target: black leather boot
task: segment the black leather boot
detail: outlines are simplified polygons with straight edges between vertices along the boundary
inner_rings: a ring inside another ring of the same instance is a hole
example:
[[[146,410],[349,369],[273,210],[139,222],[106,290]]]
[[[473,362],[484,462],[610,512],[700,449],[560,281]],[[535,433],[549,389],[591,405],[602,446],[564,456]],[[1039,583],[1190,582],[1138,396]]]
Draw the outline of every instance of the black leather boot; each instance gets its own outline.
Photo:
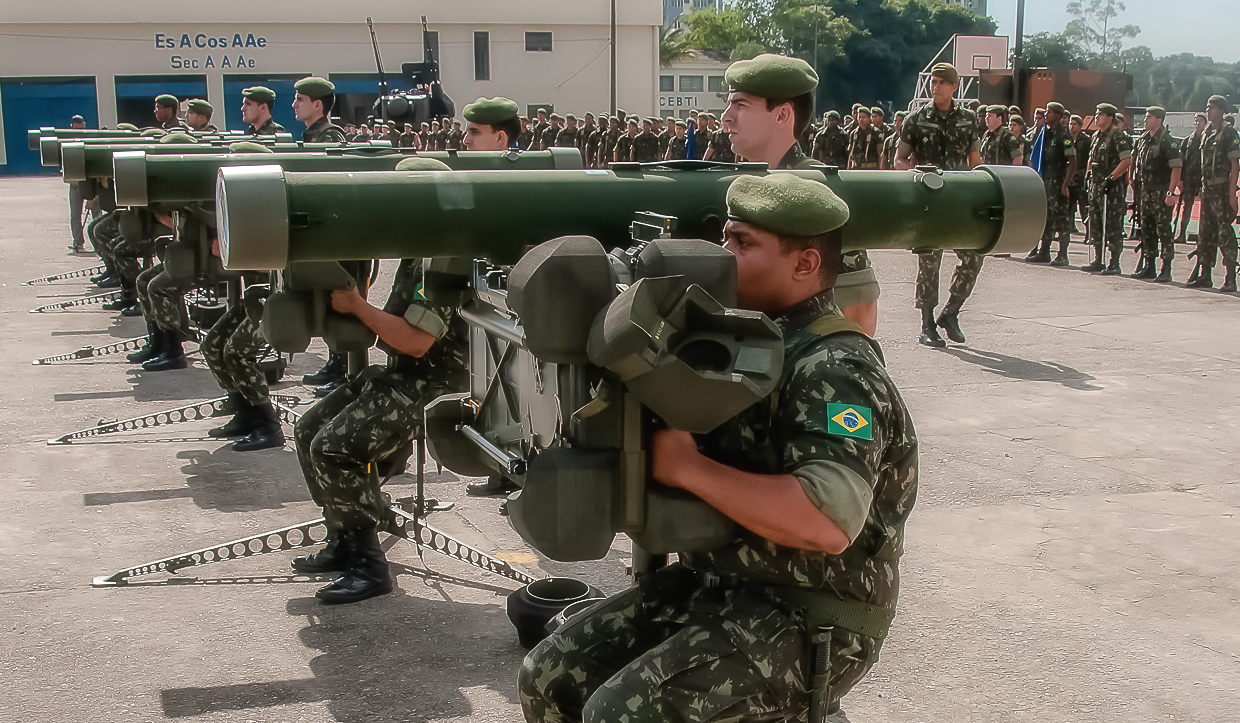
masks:
[[[139,317],[144,315],[140,304],[136,303],[131,306],[121,310],[121,315],[124,317]]]
[[[269,401],[252,409],[253,421],[250,432],[232,445],[233,450],[239,452],[254,451],[284,446],[285,436],[277,412]]]
[[[229,403],[234,411],[234,415],[225,425],[208,430],[208,436],[214,438],[226,438],[243,436],[249,434],[254,428],[254,410],[239,394],[229,394]]]
[[[391,592],[393,587],[390,571],[375,528],[362,530],[346,530],[341,532],[342,539],[350,545],[348,566],[339,578],[317,591],[315,597],[327,604],[342,604],[356,602]]]
[[[123,311],[136,303],[136,298],[129,290],[125,290],[118,299],[102,304],[101,309],[109,311]]]
[[[121,279],[117,276],[105,273],[105,275],[98,280],[93,282],[98,288],[107,289],[119,288],[121,285]]]
[[[142,368],[146,371],[163,371],[188,368],[188,361],[184,353],[182,343],[176,332],[165,332],[163,350],[160,355],[142,364]]]
[[[322,368],[317,372],[302,376],[302,383],[306,385],[319,386],[342,380],[347,376],[347,353],[338,352],[332,352]]]
[[[1201,271],[1201,263],[1198,261],[1186,282],[1186,286],[1193,287],[1198,279]],[[1195,254],[1190,254],[1190,256],[1195,255]]]
[[[946,347],[946,343],[939,335],[935,321],[933,308],[923,308],[922,313],[923,319],[922,332],[918,340],[920,344],[933,347],[940,348]]]
[[[1172,281],[1172,263],[1170,259],[1167,259],[1162,261],[1161,267],[1155,280],[1155,282],[1164,283]]]
[[[318,551],[307,555],[295,557],[292,561],[291,566],[297,572],[308,574],[318,574],[330,572],[343,572],[348,569],[351,549],[350,540],[342,537],[339,531],[329,530],[325,547]]]
[[[106,264],[104,264],[104,270],[99,274],[89,277],[89,282],[96,285],[102,281],[109,278],[113,278],[113,274]]]
[[[1094,247],[1094,260],[1088,265],[1081,267],[1082,272],[1083,271],[1094,273],[1103,271],[1105,267],[1103,263],[1103,253],[1101,248]]]
[[[1030,252],[1025,260],[1032,263],[1047,263],[1051,262],[1050,251],[1051,240],[1045,238],[1041,240],[1039,247]]]
[[[520,488],[514,483],[501,475],[492,475],[484,481],[471,483],[467,485],[466,491],[468,496],[482,496],[505,495]]]
[[[1152,256],[1143,256],[1141,264],[1131,278],[1142,279],[1154,279],[1156,276],[1156,259]]]
[[[1106,268],[1102,270],[1101,275],[1121,275],[1121,270],[1119,253],[1112,253],[1110,256],[1110,261]]]
[[[315,388],[314,395],[317,398],[324,398],[331,394],[334,391],[345,384],[347,380],[342,378],[343,379],[334,380],[326,384]]]
[[[963,344],[966,340],[959,325],[959,321],[958,317],[961,306],[960,304],[949,302],[940,314],[936,322],[937,326],[943,329],[951,341]]]
[[[148,336],[146,342],[142,347],[126,356],[127,360],[133,363],[141,363],[153,359],[161,353],[163,346],[163,331],[148,323]]]
[[[1229,293],[1237,291],[1237,270],[1236,266],[1228,266],[1226,272],[1225,280],[1223,284],[1219,289],[1220,291]]]
[[[1213,288],[1212,275],[1212,268],[1201,263],[1197,272],[1196,278],[1189,281],[1186,286],[1190,288],[1201,288],[1208,289]]]
[[[1069,258],[1068,254],[1069,244],[1069,240],[1061,238],[1059,242],[1058,252],[1056,258],[1049,264],[1054,267],[1065,267],[1069,265]]]

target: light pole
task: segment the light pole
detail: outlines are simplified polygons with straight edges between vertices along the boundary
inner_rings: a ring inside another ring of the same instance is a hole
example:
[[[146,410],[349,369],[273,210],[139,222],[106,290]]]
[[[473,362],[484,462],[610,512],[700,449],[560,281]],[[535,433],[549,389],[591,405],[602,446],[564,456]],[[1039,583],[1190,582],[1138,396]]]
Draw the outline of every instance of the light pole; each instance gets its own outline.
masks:
[[[617,108],[617,53],[616,42],[617,38],[616,7],[616,0],[611,0],[611,39],[610,43],[611,47],[610,98],[610,113],[614,118]]]
[[[1021,71],[1023,64],[1023,41],[1025,6],[1025,0],[1017,0],[1016,34],[1012,74],[1013,81],[1012,85],[1013,93],[1012,104],[1019,105],[1021,98]]]

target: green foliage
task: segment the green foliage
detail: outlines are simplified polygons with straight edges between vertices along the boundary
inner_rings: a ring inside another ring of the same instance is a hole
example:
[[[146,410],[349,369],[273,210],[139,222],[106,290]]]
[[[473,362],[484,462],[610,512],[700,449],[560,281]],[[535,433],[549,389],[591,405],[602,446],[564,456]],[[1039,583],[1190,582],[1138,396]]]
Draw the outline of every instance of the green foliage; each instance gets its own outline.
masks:
[[[1141,31],[1137,25],[1119,25],[1115,23],[1120,13],[1126,10],[1126,4],[1118,0],[1073,0],[1067,4],[1066,10],[1074,18],[1066,27],[1064,35],[1075,43],[1087,54],[1099,58],[1099,62],[1115,61],[1120,56],[1124,41],[1135,38]]]
[[[690,58],[692,45],[689,34],[685,29],[674,26],[670,26],[660,29],[660,66],[666,68],[671,67],[673,63]]]
[[[1052,33],[1042,32],[1026,38],[1023,49],[1023,66],[1027,68],[1044,68],[1082,70],[1088,69],[1088,58],[1077,44],[1061,33]]]

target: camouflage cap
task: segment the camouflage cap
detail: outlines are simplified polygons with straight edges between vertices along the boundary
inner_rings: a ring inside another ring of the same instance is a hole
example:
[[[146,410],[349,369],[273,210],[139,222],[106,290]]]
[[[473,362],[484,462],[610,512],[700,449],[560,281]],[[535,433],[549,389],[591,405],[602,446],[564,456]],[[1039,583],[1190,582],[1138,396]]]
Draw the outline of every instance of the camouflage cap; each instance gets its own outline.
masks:
[[[297,81],[294,85],[294,89],[297,93],[316,100],[335,93],[335,86],[331,81],[317,76],[311,76]]]
[[[437,159],[424,157],[409,157],[401,160],[394,169],[398,171],[449,171],[452,169],[448,165]]]
[[[931,77],[937,77],[951,84],[958,84],[959,80],[959,75],[957,69],[952,64],[943,62],[933,66],[931,73]]]
[[[1061,103],[1052,101],[1052,102],[1047,103],[1046,110],[1049,111],[1053,111],[1062,114],[1066,114],[1066,109]]]
[[[131,123],[119,123],[117,126],[117,130],[123,130],[137,132],[141,130],[135,125]]]
[[[876,106],[870,109],[872,115],[877,115],[885,118],[885,111],[881,108]]]
[[[1113,116],[1117,116],[1118,110],[1115,105],[1104,102],[1098,104],[1096,107],[1096,111],[1102,113]]]
[[[168,94],[161,94],[156,97],[155,102],[158,106],[164,107],[177,108],[179,107],[179,101],[175,96]]]
[[[276,95],[274,91],[264,86],[254,86],[243,90],[242,94],[244,98],[260,104],[269,104],[274,103]]]
[[[175,131],[166,134],[159,139],[159,143],[164,144],[190,144],[197,143],[196,139],[187,133]]]
[[[205,100],[199,99],[192,99],[187,102],[187,110],[190,112],[210,117],[213,112],[213,106]]]
[[[1215,106],[1220,107],[1226,111],[1230,111],[1230,105],[1225,97],[1221,95],[1215,94],[1210,97],[1207,102],[1207,106]]]
[[[493,98],[480,97],[474,102],[464,107],[463,114],[466,121],[484,125],[499,125],[511,121],[518,113],[518,107],[515,102],[507,98],[497,96]]]
[[[742,92],[768,99],[790,99],[812,92],[818,85],[819,79],[817,73],[803,60],[772,54],[762,54],[753,59],[735,62],[725,71],[725,80],[731,91]]]
[[[840,113],[836,110],[831,110],[825,113],[825,118],[833,118],[839,120],[841,117]]]
[[[1146,111],[1147,115],[1151,115],[1160,119],[1161,120],[1165,120],[1166,112],[1165,108],[1158,106],[1151,106]]]
[[[229,145],[228,149],[230,153],[272,153],[273,151],[268,147],[252,141],[240,141]]]
[[[741,176],[734,180],[727,191],[726,200],[729,217],[758,227],[775,234],[802,237],[823,234],[843,226],[849,218],[849,210],[846,204],[824,184],[790,174],[778,173],[765,176]]]

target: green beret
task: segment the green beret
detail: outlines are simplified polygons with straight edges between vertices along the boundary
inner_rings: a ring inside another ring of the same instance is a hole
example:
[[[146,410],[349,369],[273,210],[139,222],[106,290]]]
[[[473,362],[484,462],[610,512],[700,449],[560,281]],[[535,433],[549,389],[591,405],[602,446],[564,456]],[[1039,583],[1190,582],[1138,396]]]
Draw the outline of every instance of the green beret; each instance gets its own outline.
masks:
[[[1014,122],[1018,123],[1022,126],[1026,126],[1026,123],[1022,116],[1018,114],[1015,114],[1010,116],[1009,122]]]
[[[1066,113],[1066,108],[1060,103],[1052,101],[1047,104],[1046,109],[1048,111],[1054,111],[1062,114]]]
[[[1001,116],[1007,115],[1009,113],[1009,109],[1005,106],[998,104],[990,105],[985,108],[985,112],[995,114]]]
[[[518,105],[512,100],[502,97],[497,97],[489,99],[481,97],[474,102],[464,107],[463,114],[466,121],[484,125],[498,125],[509,122],[518,115]]]
[[[84,117],[80,115],[75,115],[71,117],[71,122],[80,122],[84,123],[85,121]]]
[[[676,119],[674,124],[678,127],[683,127],[687,128],[687,124],[688,125],[686,121],[682,119]]]
[[[258,143],[250,141],[241,141],[230,144],[228,148],[230,153],[272,153],[273,151],[268,147]]]
[[[409,157],[401,160],[394,169],[398,171],[448,171],[452,170],[448,165],[437,159],[424,157]]]
[[[762,54],[753,59],[735,62],[725,71],[725,80],[732,91],[742,92],[764,98],[778,100],[794,98],[816,90],[819,79],[817,73],[804,60],[771,54]]]
[[[205,100],[199,99],[192,99],[187,102],[187,110],[200,115],[209,116],[213,113],[213,108],[211,104]]]
[[[1208,116],[1203,112],[1197,112],[1194,117],[1196,120],[1196,118],[1200,118],[1204,120],[1208,120]]]
[[[959,81],[959,75],[957,70],[952,64],[943,62],[944,63],[938,63],[931,69],[931,77],[937,77],[951,84],[957,84]]]
[[[637,126],[639,123],[637,118],[635,117],[631,117],[627,119],[627,124]]]
[[[843,226],[849,218],[849,210],[846,204],[824,184],[790,174],[776,173],[765,176],[741,176],[735,179],[729,187],[726,197],[728,213],[731,218],[748,223],[775,234],[802,237],[823,234]]]
[[[187,133],[175,131],[167,134],[159,138],[159,143],[164,144],[190,144],[197,143],[196,139]]]
[[[137,126],[131,123],[119,123],[117,126],[117,130],[121,130],[132,131],[136,132],[141,130]]]
[[[275,100],[275,93],[271,89],[261,86],[255,86],[242,90],[243,97],[259,104],[272,104]]]
[[[1162,120],[1165,120],[1166,111],[1163,107],[1157,106],[1152,106],[1146,109],[1147,115],[1152,115]]]
[[[1125,119],[1125,115],[1121,112],[1117,112],[1115,115],[1116,119],[1122,121]]]
[[[1207,102],[1207,106],[1216,106],[1220,107],[1226,111],[1230,111],[1230,106],[1227,100],[1224,96],[1216,94],[1210,97]]]
[[[967,107],[972,110],[977,110],[980,106],[980,100],[974,99],[970,99],[966,104]]]
[[[529,121],[528,117],[527,117],[523,115],[518,118],[520,121],[528,123]]]
[[[1039,108],[1035,110],[1035,116],[1038,115],[1044,115],[1047,109],[1043,108]]]
[[[711,119],[715,119],[715,115],[711,112],[705,112],[707,113],[702,113],[701,112],[700,117]]]
[[[854,114],[857,110],[864,108],[865,107],[863,104],[859,103],[854,103],[851,110]]]
[[[549,116],[549,120],[563,120],[562,115],[561,117],[558,113],[552,112]]]
[[[157,128],[149,128],[141,132],[141,135],[147,137],[158,137],[164,135],[165,131],[161,129]]]
[[[320,77],[311,76],[297,81],[294,85],[294,90],[298,93],[315,100],[322,98],[335,93],[335,86],[330,81]]]
[[[830,110],[824,115],[828,118],[834,118],[838,120],[841,118],[840,113],[835,110]]]
[[[1099,103],[1096,107],[1097,112],[1100,112],[1108,115],[1115,116],[1119,110],[1112,104],[1103,102],[1105,103]]]
[[[900,119],[904,119],[909,115],[909,111],[899,111],[895,113],[895,118]]]
[[[1078,115],[1074,114],[1070,116],[1070,121],[1074,121],[1078,122],[1083,123],[1083,118]]]
[[[566,116],[567,121],[568,120],[572,120],[576,122],[577,118],[574,114],[570,113]]]
[[[163,107],[168,107],[175,108],[179,107],[179,101],[175,96],[168,94],[162,94],[157,96],[155,100],[156,104]]]
[[[885,117],[885,112],[882,108],[878,107],[872,107],[871,110],[871,115],[876,115]]]
[[[870,108],[864,106],[857,108],[854,112],[854,114],[862,114],[870,115],[871,113]]]
[[[1018,105],[1009,105],[1008,108],[1008,112],[1013,115],[1020,115],[1021,111]]]

